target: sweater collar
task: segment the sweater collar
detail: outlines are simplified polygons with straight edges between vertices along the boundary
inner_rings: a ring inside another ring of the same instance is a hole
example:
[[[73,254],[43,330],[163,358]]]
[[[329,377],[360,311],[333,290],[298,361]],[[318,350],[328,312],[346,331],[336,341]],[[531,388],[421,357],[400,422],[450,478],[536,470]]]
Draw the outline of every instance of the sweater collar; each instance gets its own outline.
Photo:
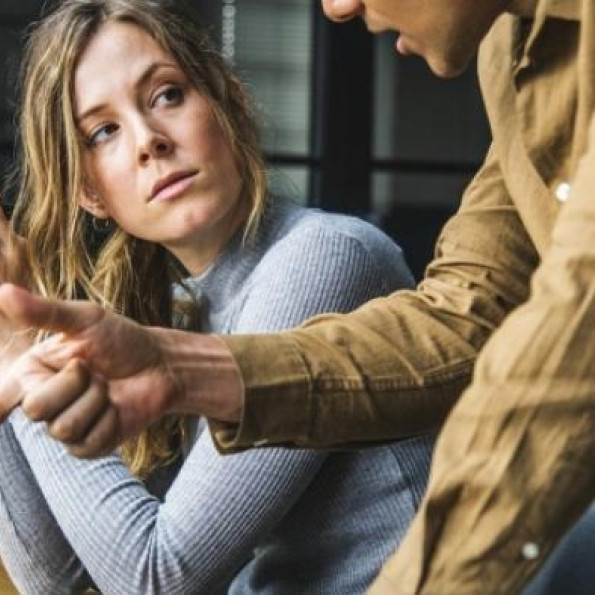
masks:
[[[231,299],[245,284],[249,276],[269,249],[274,237],[287,219],[289,210],[297,208],[288,201],[275,197],[269,197],[261,219],[255,233],[252,237],[244,237],[244,228],[237,231],[223,251],[206,271],[197,276],[185,278],[185,283],[194,294],[208,307],[210,312],[215,312],[226,307]]]

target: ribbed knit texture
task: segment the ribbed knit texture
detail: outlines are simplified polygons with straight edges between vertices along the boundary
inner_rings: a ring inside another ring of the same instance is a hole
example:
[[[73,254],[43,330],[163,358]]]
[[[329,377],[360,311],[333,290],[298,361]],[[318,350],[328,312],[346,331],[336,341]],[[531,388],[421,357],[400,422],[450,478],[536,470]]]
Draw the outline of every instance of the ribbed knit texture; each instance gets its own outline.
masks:
[[[433,439],[424,437],[362,451],[330,453],[273,448],[224,457],[216,452],[208,432],[195,423],[195,437],[180,471],[161,474],[169,488],[163,502],[132,476],[116,455],[92,462],[71,458],[61,445],[48,438],[43,425],[29,422],[19,409],[0,430],[0,555],[21,593],[67,593],[79,589],[87,571],[103,594],[143,594],[213,593],[339,594],[362,593],[403,536],[424,490]],[[412,283],[398,246],[372,226],[354,218],[305,209],[278,199],[267,210],[255,241],[244,244],[238,236],[205,274],[188,282],[203,302],[203,330],[222,333],[272,331],[289,327],[316,313],[350,310],[369,299]]]

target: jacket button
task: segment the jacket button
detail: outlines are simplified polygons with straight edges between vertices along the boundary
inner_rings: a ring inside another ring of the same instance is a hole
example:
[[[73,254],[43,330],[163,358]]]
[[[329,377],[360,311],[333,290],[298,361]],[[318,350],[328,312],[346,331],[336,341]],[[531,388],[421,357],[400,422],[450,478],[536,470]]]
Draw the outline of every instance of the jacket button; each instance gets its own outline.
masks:
[[[564,203],[569,199],[571,187],[569,183],[565,182],[561,182],[556,188],[555,193],[556,197],[560,202]]]
[[[539,556],[540,552],[538,545],[533,542],[526,542],[523,546],[521,551],[522,555],[525,560],[535,560]]]

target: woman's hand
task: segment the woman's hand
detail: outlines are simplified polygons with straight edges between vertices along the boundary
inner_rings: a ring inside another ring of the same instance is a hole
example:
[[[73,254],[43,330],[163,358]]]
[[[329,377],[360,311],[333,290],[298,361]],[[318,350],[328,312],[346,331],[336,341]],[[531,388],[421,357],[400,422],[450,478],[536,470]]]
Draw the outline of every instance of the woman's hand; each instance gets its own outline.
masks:
[[[28,288],[32,285],[31,276],[30,257],[27,242],[22,238],[16,235],[0,207],[0,282],[11,282]],[[8,378],[10,368],[13,362],[32,345],[34,333],[27,329],[22,329],[0,313],[0,376],[3,382]],[[3,391],[3,396],[0,400],[0,421],[4,419],[19,402],[21,397],[19,394]]]
[[[13,406],[28,400],[28,395],[49,394],[48,413],[57,405],[55,397],[60,394],[59,414],[55,419],[50,415],[44,418],[48,423],[48,432],[58,440],[67,435],[69,449],[75,454],[82,450],[92,452],[94,457],[109,453],[115,447],[111,438],[117,425],[117,411],[110,404],[105,383],[91,375],[84,364],[77,359],[69,361],[62,370],[55,370],[45,364],[40,356],[45,347],[42,343],[33,346],[18,357],[10,366],[5,368],[0,387],[0,392],[3,400],[13,399]]]
[[[4,283],[12,283],[28,289],[32,289],[31,256],[28,242],[22,237],[16,234],[11,224],[6,218],[1,207],[0,210],[0,280]]]
[[[38,359],[33,351],[35,346],[25,351],[18,357],[14,357],[11,362],[5,361],[3,362],[0,386],[0,402],[2,405],[2,418],[6,417],[14,407],[15,407],[21,402],[28,391],[33,391],[43,384],[54,375],[55,371],[49,368]]]

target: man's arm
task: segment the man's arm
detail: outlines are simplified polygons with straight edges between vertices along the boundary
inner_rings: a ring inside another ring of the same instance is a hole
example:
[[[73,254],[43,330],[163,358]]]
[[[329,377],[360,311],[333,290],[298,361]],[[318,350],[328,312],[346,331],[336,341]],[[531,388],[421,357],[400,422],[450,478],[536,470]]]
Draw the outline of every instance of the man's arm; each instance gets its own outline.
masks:
[[[92,371],[109,380],[109,400],[119,413],[108,407],[98,435],[75,447],[78,411],[59,422],[55,416],[76,399],[77,367],[61,371],[39,394],[29,394],[22,405],[33,419],[53,420],[49,430],[54,436],[71,444],[71,450],[80,456],[98,451],[98,443],[108,449],[167,412],[201,413],[211,419],[213,432],[220,448],[234,451],[264,441],[314,447],[382,441],[427,431],[440,425],[467,383],[479,349],[505,316],[527,297],[529,279],[537,263],[536,252],[508,196],[495,158],[491,156],[466,193],[461,211],[448,223],[438,245],[437,256],[418,291],[404,291],[371,302],[352,314],[322,316],[308,322],[300,329],[279,334],[214,337],[164,329],[148,329],[87,303],[40,300],[13,287],[0,287],[0,309],[15,323],[67,334],[67,343],[46,342],[37,354],[51,368],[59,369],[76,356],[88,362]],[[82,398],[76,403],[94,405],[94,398]],[[101,396],[95,378],[89,388]],[[241,397],[246,386],[245,409]],[[216,420],[234,423],[219,426]],[[8,391],[0,391],[0,402]],[[70,382],[74,388],[63,389]]]
[[[485,348],[477,364],[474,381],[450,416],[438,443],[427,496],[400,552],[386,567],[377,584],[377,592],[390,585],[393,593],[484,593],[490,591],[515,594],[544,561],[555,543],[592,501],[595,494],[595,466],[593,462],[595,415],[595,220],[595,120],[590,129],[590,146],[579,166],[568,203],[564,205],[554,228],[552,245],[534,277],[529,301],[510,316]]]
[[[373,301],[351,314],[318,317],[306,323],[301,329],[279,335],[222,337],[238,363],[246,389],[244,413],[240,425],[214,423],[210,424],[220,449],[227,451],[239,450],[264,441],[314,447],[382,441],[415,434],[440,425],[468,382],[479,350],[508,313],[527,298],[530,277],[539,259],[503,183],[496,158],[491,152],[485,164],[467,190],[459,213],[447,224],[438,243],[436,257],[417,291],[404,291]]]
[[[7,412],[18,403],[32,420],[48,422],[48,431],[53,437],[67,443],[70,453],[83,457],[95,457],[108,454],[124,440],[135,435],[166,414],[198,414],[230,420],[238,419],[242,403],[242,386],[238,370],[226,346],[215,336],[162,328],[146,327],[90,302],[43,299],[11,284],[0,285],[0,311],[12,325],[58,333],[50,338],[29,348],[5,373],[0,382],[0,410]]]

